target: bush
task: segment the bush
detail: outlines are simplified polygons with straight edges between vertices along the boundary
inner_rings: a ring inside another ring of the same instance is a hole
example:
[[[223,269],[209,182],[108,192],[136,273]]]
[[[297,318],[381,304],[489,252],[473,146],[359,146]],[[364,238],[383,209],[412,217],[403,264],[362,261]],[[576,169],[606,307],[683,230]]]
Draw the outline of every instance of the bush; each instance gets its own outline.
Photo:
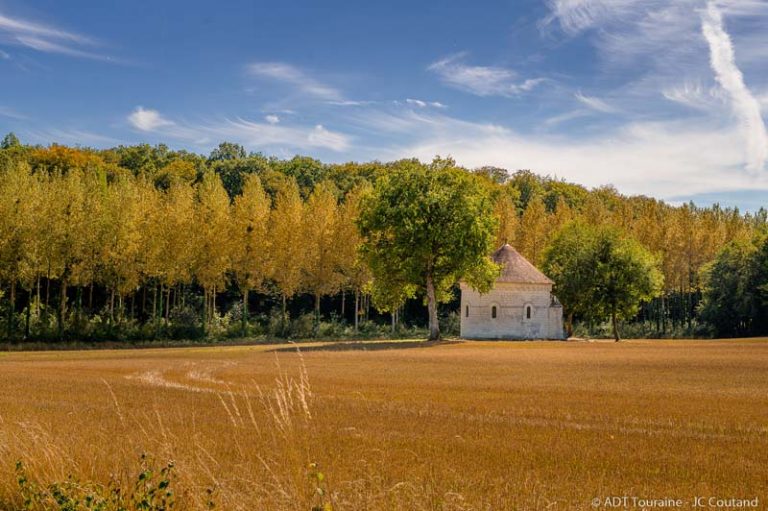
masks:
[[[174,462],[169,462],[157,471],[151,459],[143,453],[140,458],[140,471],[132,485],[126,486],[114,479],[106,486],[90,482],[81,482],[71,476],[66,480],[42,485],[30,479],[24,465],[20,460],[16,464],[17,482],[23,510],[34,511],[43,510],[76,511],[166,511],[176,509],[176,497],[172,487],[174,476]],[[216,504],[212,501],[213,489],[206,490],[208,507],[212,509]]]

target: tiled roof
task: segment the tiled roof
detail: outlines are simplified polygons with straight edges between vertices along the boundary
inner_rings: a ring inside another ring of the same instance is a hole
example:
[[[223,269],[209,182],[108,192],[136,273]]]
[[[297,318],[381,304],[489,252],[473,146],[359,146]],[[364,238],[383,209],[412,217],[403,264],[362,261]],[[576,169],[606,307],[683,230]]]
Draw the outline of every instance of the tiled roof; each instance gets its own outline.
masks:
[[[497,279],[497,282],[501,282],[535,284],[551,284],[555,283],[540,271],[511,246],[509,244],[505,244],[496,251],[492,257],[493,261],[503,266],[501,274]]]

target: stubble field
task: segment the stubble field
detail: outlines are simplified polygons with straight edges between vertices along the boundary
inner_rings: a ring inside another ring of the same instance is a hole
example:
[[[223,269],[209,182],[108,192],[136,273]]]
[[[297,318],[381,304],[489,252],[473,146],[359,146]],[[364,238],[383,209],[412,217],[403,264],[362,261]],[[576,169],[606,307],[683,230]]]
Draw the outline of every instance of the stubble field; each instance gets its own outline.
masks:
[[[81,485],[133,484],[143,452],[159,467],[173,459],[172,485],[178,509],[190,509],[297,510],[447,510],[592,509],[593,499],[614,496],[686,499],[686,507],[693,496],[760,499],[760,509],[768,502],[768,350],[767,340],[629,341],[620,343],[460,342],[423,347],[415,342],[350,345],[303,345],[301,355],[289,346],[276,346],[25,353],[0,353],[0,508],[21,508],[15,463],[21,461],[29,479],[42,486],[71,477]]]

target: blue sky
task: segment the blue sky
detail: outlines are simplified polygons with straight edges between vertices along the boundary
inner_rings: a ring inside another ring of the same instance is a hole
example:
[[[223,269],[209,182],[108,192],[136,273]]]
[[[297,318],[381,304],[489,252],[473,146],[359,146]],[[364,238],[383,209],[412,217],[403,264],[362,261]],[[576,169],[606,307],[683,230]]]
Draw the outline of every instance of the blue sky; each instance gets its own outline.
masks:
[[[754,209],[768,202],[768,138],[765,125],[768,109],[768,1],[762,0],[519,0],[472,2],[231,1],[215,3],[193,0],[86,2],[0,0],[0,132],[15,131],[25,142],[77,144],[100,147],[149,141],[206,153],[221,140],[240,142],[249,150],[285,157],[305,153],[329,162],[451,155],[466,166],[495,165],[511,169],[527,168],[590,186],[613,184],[622,192],[646,194],[674,201],[692,199]]]

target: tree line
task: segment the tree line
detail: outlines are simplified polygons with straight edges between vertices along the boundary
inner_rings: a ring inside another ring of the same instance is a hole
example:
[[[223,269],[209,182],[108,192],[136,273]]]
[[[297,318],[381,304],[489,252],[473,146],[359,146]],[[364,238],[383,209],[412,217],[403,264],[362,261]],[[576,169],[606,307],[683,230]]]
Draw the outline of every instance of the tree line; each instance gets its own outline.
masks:
[[[420,287],[404,277],[419,270],[374,257],[377,223],[393,221],[391,208],[378,208],[371,198],[384,196],[383,183],[405,184],[408,176],[443,171],[468,192],[451,197],[434,194],[433,204],[449,201],[479,208],[491,237],[471,241],[465,236],[451,237],[449,230],[429,231],[431,238],[414,240],[413,252],[426,256],[438,245],[464,248],[469,243],[473,255],[508,242],[539,267],[551,259],[560,239],[579,225],[609,228],[632,240],[653,256],[653,266],[659,270],[658,288],[620,316],[654,324],[658,334],[706,326],[723,331],[706,311],[714,302],[713,287],[722,280],[712,277],[717,260],[737,246],[759,246],[768,224],[765,210],[743,215],[736,208],[675,206],[644,196],[625,197],[610,187],[591,189],[524,170],[512,173],[498,168],[463,169],[447,158],[426,165],[415,161],[325,164],[309,157],[282,159],[247,152],[238,144],[222,143],[207,156],[150,145],[124,146],[103,150],[55,145],[47,147],[23,145],[11,134],[0,143],[0,298],[4,313],[4,338],[77,337],[97,321],[104,332],[117,334],[129,324],[153,325],[158,333],[171,326],[193,325],[203,332],[215,332],[220,316],[236,311],[236,330],[245,335],[253,325],[253,303],[271,304],[278,331],[287,332],[290,304],[309,295],[312,305],[305,311],[320,322],[323,300],[332,297],[350,312],[354,329],[369,304],[395,318],[409,305],[419,309],[425,294],[434,293],[433,303],[455,299],[455,279],[473,268],[449,268],[442,281]],[[595,321],[575,304],[563,302],[575,321]],[[395,186],[387,200],[392,204],[402,191]],[[756,293],[749,314],[756,313],[761,298]],[[469,253],[461,264],[479,260]],[[566,274],[558,282],[561,288],[571,277]],[[388,268],[386,280],[376,267]],[[761,324],[752,321],[749,333]],[[429,307],[429,318],[438,312]]]

